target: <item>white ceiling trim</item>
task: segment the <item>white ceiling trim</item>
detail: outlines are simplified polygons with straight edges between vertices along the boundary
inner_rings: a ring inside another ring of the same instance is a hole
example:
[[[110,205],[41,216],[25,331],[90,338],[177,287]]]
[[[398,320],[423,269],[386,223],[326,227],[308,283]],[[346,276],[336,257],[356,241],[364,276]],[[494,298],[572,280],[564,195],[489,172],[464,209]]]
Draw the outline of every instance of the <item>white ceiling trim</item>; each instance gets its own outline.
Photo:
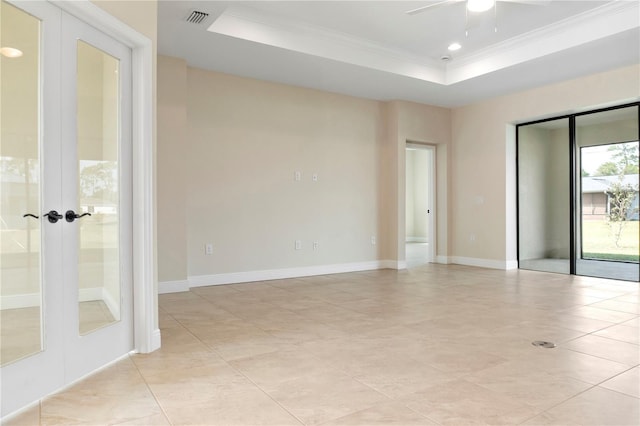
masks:
[[[440,84],[445,84],[445,68],[443,63],[424,58],[363,39],[317,26],[295,22],[247,8],[234,6],[227,9],[209,26],[208,31],[302,53],[378,70]]]
[[[445,84],[450,85],[505,68],[532,60],[636,28],[640,26],[640,2],[634,1],[620,1],[604,5],[600,7],[518,36],[469,55],[460,57],[447,64]]]
[[[241,6],[232,6],[223,11],[207,29],[211,32],[314,56],[447,86],[455,84],[591,42],[640,27],[640,2],[620,0],[610,3],[575,16],[512,38],[469,55],[457,57],[448,63],[420,57],[412,53],[327,28],[286,19],[276,15]]]

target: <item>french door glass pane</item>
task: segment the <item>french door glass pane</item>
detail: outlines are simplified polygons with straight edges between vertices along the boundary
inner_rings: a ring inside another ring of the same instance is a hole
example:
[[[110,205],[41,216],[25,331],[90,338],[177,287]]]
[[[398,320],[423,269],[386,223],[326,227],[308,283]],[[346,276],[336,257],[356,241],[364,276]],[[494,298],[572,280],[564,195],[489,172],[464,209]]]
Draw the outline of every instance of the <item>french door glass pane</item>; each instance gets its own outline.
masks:
[[[629,107],[591,114],[576,117],[576,139],[581,175],[577,192],[580,196],[577,218],[581,227],[577,239],[577,250],[576,274],[638,281],[640,247],[640,232],[638,228],[638,107]]]
[[[523,269],[564,273],[570,273],[570,194],[569,123],[568,119],[561,119],[521,126],[518,129],[519,256],[519,267]]]
[[[39,121],[39,90],[40,20],[3,1],[0,5],[0,98],[1,102],[0,117],[1,128],[0,143],[1,196],[0,223],[0,364],[4,365],[42,350],[42,329],[41,234],[40,182]],[[23,216],[30,213],[37,217]]]
[[[119,169],[118,164],[119,118],[119,60],[85,42],[78,40],[77,47],[77,132],[79,186],[77,215],[90,214],[78,219],[79,239],[79,332],[83,335],[109,324],[120,320],[119,218]]]

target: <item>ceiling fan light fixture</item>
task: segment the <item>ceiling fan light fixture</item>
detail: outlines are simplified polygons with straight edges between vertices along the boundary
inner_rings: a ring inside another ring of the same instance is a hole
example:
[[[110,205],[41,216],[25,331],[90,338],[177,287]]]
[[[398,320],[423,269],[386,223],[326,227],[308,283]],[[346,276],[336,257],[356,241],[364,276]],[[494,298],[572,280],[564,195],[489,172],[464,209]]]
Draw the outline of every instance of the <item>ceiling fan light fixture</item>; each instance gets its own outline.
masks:
[[[490,10],[495,4],[495,0],[467,0],[467,9],[471,12],[482,12]]]

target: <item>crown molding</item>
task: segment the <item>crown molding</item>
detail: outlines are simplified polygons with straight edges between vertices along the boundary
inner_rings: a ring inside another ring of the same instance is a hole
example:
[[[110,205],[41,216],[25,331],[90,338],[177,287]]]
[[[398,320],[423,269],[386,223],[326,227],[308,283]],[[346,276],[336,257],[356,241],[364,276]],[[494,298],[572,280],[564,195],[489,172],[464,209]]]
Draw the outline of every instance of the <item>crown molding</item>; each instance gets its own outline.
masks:
[[[223,11],[207,29],[211,32],[336,61],[447,86],[487,74],[640,27],[640,2],[623,0],[613,2],[501,42],[467,55],[458,57],[447,64],[345,33],[310,24],[295,21],[244,6],[232,6]]]
[[[423,58],[416,55],[344,33],[313,25],[285,19],[281,17],[257,11],[248,7],[232,6],[227,9],[208,27],[208,31],[272,46],[333,60],[440,84],[445,84],[445,65],[429,58]]]
[[[453,61],[447,64],[446,77],[446,84],[450,85],[521,63],[529,61],[636,28],[640,27],[640,2],[632,1],[617,1],[599,7],[515,37],[465,56],[458,57]]]

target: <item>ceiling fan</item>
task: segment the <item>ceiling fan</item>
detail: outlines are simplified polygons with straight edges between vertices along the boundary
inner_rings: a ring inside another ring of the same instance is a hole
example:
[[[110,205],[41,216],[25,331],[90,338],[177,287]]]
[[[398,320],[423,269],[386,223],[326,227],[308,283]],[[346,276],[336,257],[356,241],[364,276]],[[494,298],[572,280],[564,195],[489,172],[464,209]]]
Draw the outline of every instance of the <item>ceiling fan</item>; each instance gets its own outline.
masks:
[[[466,2],[466,7],[469,12],[475,12],[475,13],[488,11],[494,7],[496,2],[497,1],[516,3],[524,4],[541,5],[547,4],[551,0],[443,0],[414,9],[407,11],[406,14],[412,15],[421,13],[431,8],[444,5],[462,2]]]

